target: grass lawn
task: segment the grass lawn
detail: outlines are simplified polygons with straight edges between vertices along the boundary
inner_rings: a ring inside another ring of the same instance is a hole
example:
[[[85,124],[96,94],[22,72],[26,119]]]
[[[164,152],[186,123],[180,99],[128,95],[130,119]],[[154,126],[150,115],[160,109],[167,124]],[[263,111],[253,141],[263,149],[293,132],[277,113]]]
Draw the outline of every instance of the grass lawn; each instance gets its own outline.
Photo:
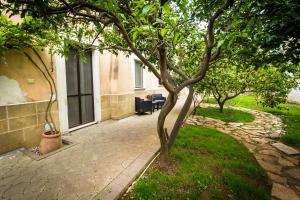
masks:
[[[171,165],[167,168],[162,168],[156,163],[148,170],[144,177],[140,179],[129,194],[128,199],[204,199],[214,199],[219,200],[224,199],[241,200],[239,199],[247,200],[260,199],[258,200],[270,199],[270,189],[267,185],[266,177],[264,171],[260,168],[252,154],[241,144],[231,137],[214,129],[204,128],[192,126],[186,126],[181,129],[174,146],[171,151]]]
[[[255,117],[255,116],[249,113],[233,109],[228,108],[224,108],[224,109],[223,113],[220,113],[219,108],[220,107],[209,107],[205,108],[201,108],[197,109],[196,114],[201,116],[218,119],[227,122],[250,122],[254,121]]]
[[[281,109],[275,108],[263,108],[260,104],[256,104],[255,97],[251,96],[240,96],[236,98],[228,101],[227,105],[229,105],[248,108],[268,112],[277,115],[282,118],[283,122],[287,125],[287,134],[282,137],[281,139],[284,143],[300,148],[300,106],[291,104],[282,104],[280,105]],[[209,99],[208,102],[212,103],[216,103],[213,99]]]

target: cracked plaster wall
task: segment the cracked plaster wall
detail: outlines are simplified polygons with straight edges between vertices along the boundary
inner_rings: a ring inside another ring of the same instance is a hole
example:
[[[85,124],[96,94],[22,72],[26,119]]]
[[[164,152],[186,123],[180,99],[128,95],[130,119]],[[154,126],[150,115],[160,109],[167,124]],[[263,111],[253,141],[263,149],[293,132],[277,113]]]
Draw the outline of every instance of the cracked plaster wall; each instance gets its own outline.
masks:
[[[49,100],[50,94],[49,86],[42,74],[33,65],[20,51],[14,51],[12,50],[7,53],[1,58],[0,63],[0,106],[30,102],[42,101]],[[51,68],[51,58],[45,49],[45,51],[40,52],[43,59],[49,68]],[[35,62],[42,66],[41,64],[35,56],[31,54]],[[52,76],[56,75],[53,71]]]

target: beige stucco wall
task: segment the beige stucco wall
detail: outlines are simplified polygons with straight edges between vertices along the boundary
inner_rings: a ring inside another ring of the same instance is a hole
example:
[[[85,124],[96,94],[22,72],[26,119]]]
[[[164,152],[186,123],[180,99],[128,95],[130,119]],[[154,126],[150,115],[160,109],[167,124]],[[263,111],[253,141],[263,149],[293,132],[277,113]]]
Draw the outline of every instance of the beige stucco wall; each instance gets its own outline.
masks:
[[[118,119],[126,117],[131,115],[135,113],[135,96],[140,97],[145,99],[148,94],[158,93],[162,93],[166,96],[166,93],[163,87],[159,86],[158,79],[150,72],[146,69],[143,69],[143,89],[135,89],[135,69],[134,65],[135,59],[138,60],[134,55],[128,56],[121,52],[117,55],[114,55],[106,51],[101,54],[100,59],[100,69],[101,91],[100,89],[101,97],[101,120],[103,121],[109,119]]]
[[[2,57],[1,56],[0,69],[0,93],[2,90],[2,95],[0,95],[0,106],[28,102],[33,102],[38,101],[49,100],[50,95],[50,91],[49,86],[42,74],[21,51],[12,50]],[[47,66],[51,70],[51,58],[46,50],[41,52],[39,52]],[[34,60],[39,66],[43,67],[41,63],[35,55],[31,51],[27,50],[30,54]],[[53,70],[52,75],[55,79],[55,74]]]
[[[117,56],[106,51],[100,55],[100,73],[101,79],[100,77],[101,83],[101,95],[114,94],[123,94],[132,92],[134,88],[133,84],[134,78],[133,76],[131,59],[126,57],[121,51]]]
[[[134,60],[137,59],[134,55],[127,57],[124,53],[120,52],[118,55],[114,55],[106,51],[104,51],[100,56],[100,63],[101,91],[100,89],[101,95],[116,94],[133,94],[135,90]],[[153,90],[161,88],[158,83],[158,79],[151,72],[146,69],[143,69],[143,86],[145,90]]]
[[[300,104],[300,90],[298,89],[294,89],[289,93],[288,98],[287,102],[288,101],[290,103]]]
[[[137,90],[132,93],[124,94],[112,94],[102,95],[101,98],[101,121],[104,121],[110,119],[119,119],[127,117],[134,114],[135,112],[135,97],[140,97],[146,100],[146,96],[150,94],[157,93],[161,93],[165,96],[167,95],[166,90],[163,88],[158,88],[155,90]]]
[[[0,55],[0,106],[22,103],[49,100],[50,95],[50,91],[49,86],[42,74],[31,62],[23,53],[24,48],[23,50],[12,50],[8,51],[5,55]],[[40,51],[39,53],[49,69],[51,68],[51,57],[46,48],[44,51]],[[15,15],[11,16],[11,13],[5,13],[7,19],[15,23],[21,23],[22,19],[19,15]],[[30,49],[25,50],[33,59],[37,64],[43,68],[42,64],[39,60]],[[56,75],[53,71],[52,76]]]

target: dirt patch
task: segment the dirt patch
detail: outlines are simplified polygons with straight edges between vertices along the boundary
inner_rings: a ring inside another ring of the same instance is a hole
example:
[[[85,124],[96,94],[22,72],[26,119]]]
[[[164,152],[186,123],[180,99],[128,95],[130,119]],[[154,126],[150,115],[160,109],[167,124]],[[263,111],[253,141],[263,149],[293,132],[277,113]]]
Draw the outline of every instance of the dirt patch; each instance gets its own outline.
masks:
[[[34,160],[38,161],[53,155],[58,153],[71,147],[77,144],[77,143],[68,139],[62,139],[62,144],[64,145],[60,148],[54,151],[44,155],[42,155],[39,151],[37,147],[32,148],[28,149],[22,148],[20,151],[24,153],[27,156]]]
[[[175,160],[171,159],[166,162],[163,161],[161,156],[159,156],[153,163],[151,167],[149,168],[154,169],[164,172],[165,172],[169,174],[174,174],[180,166],[180,162],[177,160]]]
[[[199,199],[204,200],[212,200],[213,199],[211,195],[208,191],[203,191],[205,192],[202,192],[199,198]]]

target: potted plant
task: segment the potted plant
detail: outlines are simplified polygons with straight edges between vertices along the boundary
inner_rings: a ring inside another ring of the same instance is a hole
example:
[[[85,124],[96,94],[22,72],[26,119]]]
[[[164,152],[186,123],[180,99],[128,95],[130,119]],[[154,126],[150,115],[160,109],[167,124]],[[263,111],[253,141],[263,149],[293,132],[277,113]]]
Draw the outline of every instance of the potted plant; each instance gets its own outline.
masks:
[[[22,17],[22,23],[15,23],[7,18],[6,16],[0,16],[0,26],[5,28],[1,30],[2,35],[0,45],[0,56],[4,54],[7,51],[11,50],[15,50],[19,51],[25,55],[33,65],[43,76],[48,83],[50,89],[51,95],[45,111],[45,131],[41,135],[41,140],[39,146],[39,150],[42,155],[62,147],[62,140],[60,132],[57,129],[53,120],[51,113],[51,108],[53,104],[56,100],[56,85],[51,73],[54,69],[49,69],[39,53],[40,49],[42,51],[46,47],[50,47],[51,55],[55,51],[53,47],[62,47],[62,42],[61,38],[58,33],[54,30],[49,28],[50,24],[38,19],[33,19],[32,17],[24,15],[26,17]],[[21,13],[12,13],[15,15],[19,15]],[[51,65],[52,63],[52,56],[51,58]]]
[[[34,48],[30,48],[34,54],[42,64],[43,68],[43,69],[37,64],[31,56],[30,54],[25,51],[23,51],[24,54],[31,62],[43,75],[47,82],[48,82],[50,90],[50,99],[47,105],[45,113],[45,130],[41,135],[41,140],[38,149],[40,154],[44,154],[43,155],[58,149],[62,146],[62,141],[61,134],[57,129],[52,117],[51,110],[53,103],[57,101],[56,94],[57,94],[56,85],[51,73],[42,58],[38,51]],[[52,68],[53,70],[53,65]],[[55,91],[55,96],[54,94]]]

